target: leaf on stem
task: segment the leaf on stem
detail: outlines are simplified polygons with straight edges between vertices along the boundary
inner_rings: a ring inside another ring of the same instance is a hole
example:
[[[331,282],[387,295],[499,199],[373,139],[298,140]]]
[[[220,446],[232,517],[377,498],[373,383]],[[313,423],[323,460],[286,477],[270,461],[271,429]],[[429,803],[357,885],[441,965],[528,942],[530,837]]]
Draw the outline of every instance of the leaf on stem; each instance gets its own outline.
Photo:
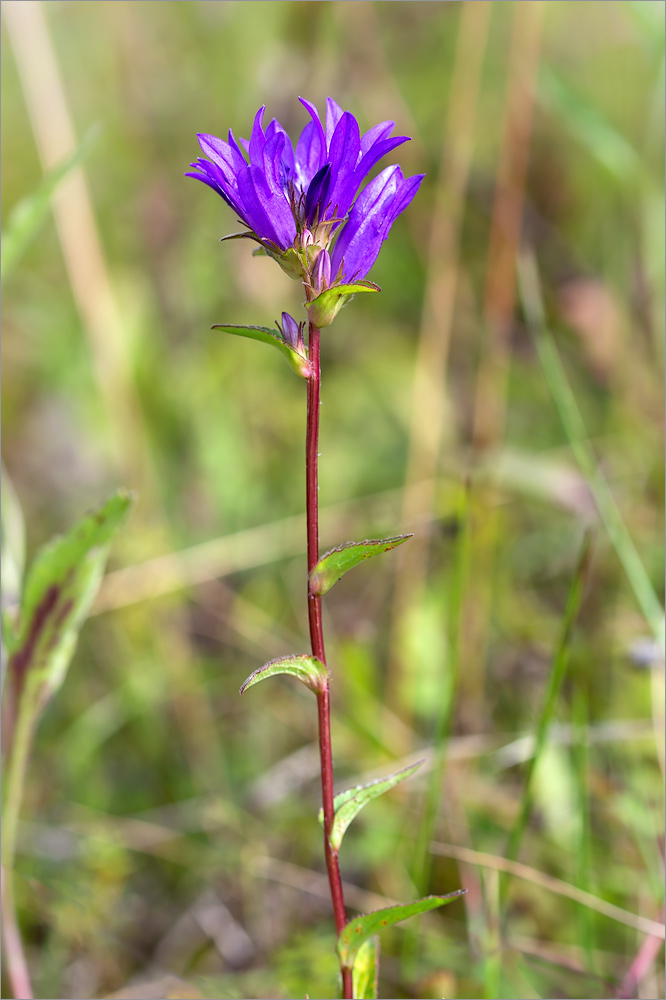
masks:
[[[336,795],[334,801],[334,819],[329,841],[332,849],[336,851],[340,849],[345,832],[357,814],[367,803],[381,795],[410,776],[425,762],[421,760],[400,771],[383,778],[378,779],[363,785],[355,786]],[[319,810],[319,821],[323,826],[323,810]]]
[[[231,334],[256,340],[276,347],[283,355],[294,371],[303,378],[308,378],[310,374],[310,365],[307,357],[291,347],[283,338],[279,330],[256,326],[241,326],[229,324],[215,324],[211,329],[221,329]]]
[[[362,944],[382,928],[442,906],[465,894],[467,890],[461,889],[443,896],[428,896],[408,904],[389,907],[358,917],[347,924],[338,938],[337,949],[342,967],[353,969],[356,957]]]
[[[359,281],[349,284],[336,285],[323,291],[314,299],[306,305],[309,319],[316,326],[320,328],[331,324],[342,307],[348,303],[354,294],[364,292],[377,292],[382,290],[375,284],[368,281]]]
[[[358,950],[353,967],[353,994],[354,1000],[376,1000],[378,993],[379,954],[379,939],[376,935],[365,941]]]
[[[267,663],[253,672],[246,680],[240,688],[240,695],[247,689],[268,677],[280,674],[289,674],[295,676],[316,694],[324,691],[328,676],[328,671],[325,665],[315,657],[303,654],[281,657]]]
[[[101,506],[83,516],[68,532],[53,539],[39,550],[27,576],[15,635],[11,644],[9,667],[20,691],[27,673],[30,677],[30,691],[34,692],[39,710],[63,682],[81,628],[101,581],[112,537],[127,515],[134,498],[125,491],[119,491]]]
[[[410,533],[377,540],[367,540],[360,542],[348,542],[327,552],[312,569],[310,576],[310,591],[313,596],[320,596],[325,595],[343,575],[359,563],[373,556],[392,549],[400,545],[414,535]]]

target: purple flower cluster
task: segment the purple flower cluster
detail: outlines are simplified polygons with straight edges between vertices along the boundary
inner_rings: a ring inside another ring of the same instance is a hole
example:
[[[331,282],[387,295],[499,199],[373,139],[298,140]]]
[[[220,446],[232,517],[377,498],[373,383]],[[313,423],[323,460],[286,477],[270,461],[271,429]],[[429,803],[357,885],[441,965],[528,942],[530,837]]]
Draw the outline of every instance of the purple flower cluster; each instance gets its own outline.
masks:
[[[361,135],[357,120],[328,97],[325,124],[312,103],[300,100],[311,116],[295,146],[276,118],[263,130],[264,106],[257,112],[250,140],[237,141],[230,129],[228,142],[206,133],[198,136],[203,154],[186,175],[202,181],[218,192],[248,228],[251,236],[278,260],[293,252],[314,265],[318,285],[359,280],[369,272],[395,219],[412,201],[424,175],[405,178],[399,166],[388,166],[357,196],[361,184],[378,161],[409,137],[390,137],[395,122],[382,122]]]

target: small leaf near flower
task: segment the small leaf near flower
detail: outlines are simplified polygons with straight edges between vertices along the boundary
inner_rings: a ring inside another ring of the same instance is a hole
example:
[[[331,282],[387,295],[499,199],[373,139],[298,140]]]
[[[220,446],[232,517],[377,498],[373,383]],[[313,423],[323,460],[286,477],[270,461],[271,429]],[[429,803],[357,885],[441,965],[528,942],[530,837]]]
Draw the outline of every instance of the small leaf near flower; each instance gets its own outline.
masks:
[[[370,540],[359,542],[348,542],[327,552],[313,568],[310,574],[310,593],[315,596],[324,596],[343,575],[360,562],[380,553],[391,550],[414,535],[410,533],[384,539]]]
[[[389,907],[357,918],[349,922],[343,929],[338,939],[337,950],[343,968],[353,969],[356,957],[362,944],[382,928],[396,923],[415,915],[421,914],[444,905],[465,894],[467,890],[461,889],[443,896],[429,896],[408,904]]]
[[[328,671],[325,665],[315,657],[300,654],[279,658],[267,663],[253,672],[246,680],[240,688],[240,694],[250,687],[258,683],[265,678],[279,674],[289,674],[296,677],[316,694],[324,690],[328,676]]]
[[[335,851],[339,850],[346,830],[360,810],[370,801],[378,797],[413,774],[425,762],[421,760],[407,768],[383,778],[375,780],[364,785],[355,786],[336,795],[334,801],[334,819],[329,841],[331,848]],[[319,822],[323,826],[323,810],[319,809]]]
[[[322,292],[310,302],[305,304],[310,321],[316,326],[321,328],[331,324],[342,307],[348,303],[354,294],[364,292],[377,292],[382,290],[378,286],[371,282],[360,281],[349,284],[336,285]]]
[[[353,994],[354,1000],[376,1000],[378,993],[379,947],[379,939],[376,935],[365,941],[358,950],[353,968]]]
[[[255,326],[243,326],[228,324],[215,324],[211,329],[221,329],[231,334],[267,343],[279,349],[294,371],[300,376],[306,379],[310,377],[310,365],[306,356],[293,349],[283,338],[279,330]]]

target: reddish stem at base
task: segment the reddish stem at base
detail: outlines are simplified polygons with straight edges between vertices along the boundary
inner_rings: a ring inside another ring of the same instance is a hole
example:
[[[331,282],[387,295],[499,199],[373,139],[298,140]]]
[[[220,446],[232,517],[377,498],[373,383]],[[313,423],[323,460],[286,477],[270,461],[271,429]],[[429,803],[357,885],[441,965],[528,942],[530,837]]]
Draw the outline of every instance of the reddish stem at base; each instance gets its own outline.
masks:
[[[308,380],[307,403],[306,466],[306,498],[308,577],[319,559],[318,498],[318,448],[321,369],[319,346],[320,330],[310,323],[309,332],[309,357],[312,373]],[[322,796],[324,819],[324,848],[336,929],[339,936],[347,922],[339,864],[338,853],[329,845],[334,816],[334,800],[329,683],[327,679],[324,690],[317,694]],[[312,594],[308,582],[308,617],[313,656],[326,665],[321,612],[321,597]],[[347,1000],[352,1000],[352,971],[342,967],[343,997]]]

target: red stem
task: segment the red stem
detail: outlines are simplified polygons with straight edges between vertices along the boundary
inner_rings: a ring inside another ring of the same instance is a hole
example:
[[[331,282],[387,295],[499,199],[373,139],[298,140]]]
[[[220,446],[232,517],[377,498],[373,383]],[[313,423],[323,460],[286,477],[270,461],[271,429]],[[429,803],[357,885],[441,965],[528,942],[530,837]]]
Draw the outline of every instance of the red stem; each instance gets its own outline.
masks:
[[[306,455],[306,500],[308,571],[309,575],[319,559],[318,504],[318,453],[320,390],[321,375],[319,346],[320,330],[311,323],[309,329],[309,357],[312,373],[308,381]],[[325,689],[317,695],[321,770],[322,799],[324,818],[324,849],[337,934],[341,933],[347,922],[339,864],[338,853],[330,846],[330,838],[334,817],[334,800],[330,713],[329,683],[327,679]],[[321,597],[312,594],[308,584],[308,605],[309,625],[313,656],[326,664],[321,613]],[[352,1000],[352,970],[342,967],[343,993],[344,1000]]]

